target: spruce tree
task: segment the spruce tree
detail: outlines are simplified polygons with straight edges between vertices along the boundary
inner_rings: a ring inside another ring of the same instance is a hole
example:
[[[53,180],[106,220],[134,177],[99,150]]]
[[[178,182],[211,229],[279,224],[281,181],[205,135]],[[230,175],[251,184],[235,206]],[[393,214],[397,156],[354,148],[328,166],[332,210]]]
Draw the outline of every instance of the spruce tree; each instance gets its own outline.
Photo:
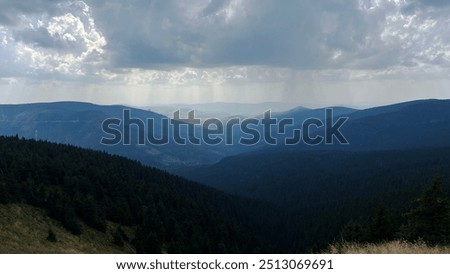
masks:
[[[411,241],[422,240],[430,244],[446,244],[450,243],[450,210],[448,197],[443,188],[442,178],[436,176],[425,189],[421,197],[417,201],[417,206],[408,213],[408,222],[403,231],[405,238]]]
[[[393,240],[396,232],[394,221],[389,211],[383,207],[378,208],[374,217],[370,225],[370,232],[371,242],[377,242],[388,241]]]

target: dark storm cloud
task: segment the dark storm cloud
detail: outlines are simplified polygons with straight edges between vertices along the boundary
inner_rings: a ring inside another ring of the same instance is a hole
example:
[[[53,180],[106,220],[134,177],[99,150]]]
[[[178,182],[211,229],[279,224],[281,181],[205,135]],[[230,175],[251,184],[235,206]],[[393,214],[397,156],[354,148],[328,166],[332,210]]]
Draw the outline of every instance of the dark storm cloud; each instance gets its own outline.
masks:
[[[66,49],[70,47],[69,43],[65,43],[59,39],[55,39],[55,38],[51,36],[47,29],[43,28],[36,29],[28,29],[22,30],[15,32],[15,37],[16,41],[20,41],[35,46],[45,48],[56,49],[60,50],[66,48]]]
[[[17,19],[11,14],[7,14],[4,12],[0,12],[0,24],[3,25],[13,25],[14,23]]]
[[[450,1],[446,0],[419,0],[415,1],[422,5],[429,6],[439,7],[450,6]]]
[[[412,0],[407,2],[407,4],[404,8],[404,12],[407,13],[414,13],[416,10],[421,9],[428,8],[441,9],[450,7],[450,1],[448,0]]]
[[[185,45],[189,43],[185,41],[180,41],[176,44],[183,33],[184,25],[177,19],[173,1],[139,1],[135,0],[127,1],[104,1],[93,3],[93,11],[96,23],[110,42],[108,46],[108,50],[116,66],[121,67],[150,67],[155,64],[178,63],[183,63],[184,59],[183,54],[176,52],[181,50],[181,45]],[[175,24],[166,30],[165,23]]]
[[[218,37],[217,51],[212,52],[219,63],[228,60],[250,64],[261,64],[299,68],[320,68],[330,65],[329,61],[334,50],[355,51],[365,36],[365,24],[355,7],[355,1],[299,1],[285,1],[281,2],[266,1],[263,8],[255,10],[254,19],[246,22],[239,31],[233,32],[231,37]]]
[[[366,30],[364,19],[357,9],[357,1],[332,0],[328,1],[285,1],[251,0],[238,2],[222,0],[204,4],[205,1],[191,1],[185,5],[180,5],[180,1],[115,1],[93,3],[93,9],[97,24],[110,42],[109,47],[114,65],[118,67],[136,67],[147,68],[167,64],[174,64],[201,67],[229,65],[262,65],[301,68],[318,68],[329,65],[329,60],[335,50],[354,51],[363,40]]]
[[[19,23],[21,14],[40,14],[44,13],[51,14],[57,10],[57,4],[64,1],[58,0],[36,0],[18,1],[0,0],[0,24],[8,26],[13,26]]]

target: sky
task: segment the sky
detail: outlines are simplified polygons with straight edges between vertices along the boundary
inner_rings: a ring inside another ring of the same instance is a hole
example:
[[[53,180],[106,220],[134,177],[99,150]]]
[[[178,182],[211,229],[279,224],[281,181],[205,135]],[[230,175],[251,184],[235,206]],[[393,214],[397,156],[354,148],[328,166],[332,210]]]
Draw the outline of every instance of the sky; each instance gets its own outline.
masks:
[[[287,102],[305,106],[326,106],[337,105],[364,107],[428,98],[450,98],[450,0],[287,0],[283,1],[269,0],[117,0],[99,1],[30,0],[24,1],[0,0],[0,104],[60,101],[81,101],[102,104],[123,104],[137,106],[148,106],[158,104],[226,102],[254,103],[265,102]]]

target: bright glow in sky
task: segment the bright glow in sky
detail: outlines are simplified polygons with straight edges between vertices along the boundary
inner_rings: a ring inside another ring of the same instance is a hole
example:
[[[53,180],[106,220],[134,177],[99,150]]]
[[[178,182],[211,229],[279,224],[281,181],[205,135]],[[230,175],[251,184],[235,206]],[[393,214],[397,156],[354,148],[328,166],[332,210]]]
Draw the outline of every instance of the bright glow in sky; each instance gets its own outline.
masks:
[[[225,102],[257,103],[267,101],[295,102],[299,105],[310,106],[341,105],[363,107],[426,98],[450,98],[450,0],[333,0],[327,1],[305,0],[298,1],[252,0],[195,0],[191,1],[159,0],[146,1],[132,0],[89,1],[37,0],[22,1],[0,0],[0,103],[20,103],[46,101],[84,101],[102,104],[123,104],[141,106],[157,104]]]

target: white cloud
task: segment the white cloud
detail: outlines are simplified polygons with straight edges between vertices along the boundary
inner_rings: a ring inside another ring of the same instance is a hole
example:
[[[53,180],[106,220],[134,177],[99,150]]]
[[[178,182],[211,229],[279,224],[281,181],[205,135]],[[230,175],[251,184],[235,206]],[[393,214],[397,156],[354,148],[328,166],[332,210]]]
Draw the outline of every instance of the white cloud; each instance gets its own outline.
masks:
[[[59,15],[50,16],[46,13],[27,17],[24,15],[20,23],[14,26],[3,26],[2,41],[6,41],[9,45],[4,42],[0,55],[13,58],[15,65],[24,68],[20,76],[29,75],[36,77],[52,74],[56,77],[74,77],[93,74],[104,65],[104,48],[107,43],[106,39],[96,27],[95,22],[88,6],[81,1],[59,4]]]

